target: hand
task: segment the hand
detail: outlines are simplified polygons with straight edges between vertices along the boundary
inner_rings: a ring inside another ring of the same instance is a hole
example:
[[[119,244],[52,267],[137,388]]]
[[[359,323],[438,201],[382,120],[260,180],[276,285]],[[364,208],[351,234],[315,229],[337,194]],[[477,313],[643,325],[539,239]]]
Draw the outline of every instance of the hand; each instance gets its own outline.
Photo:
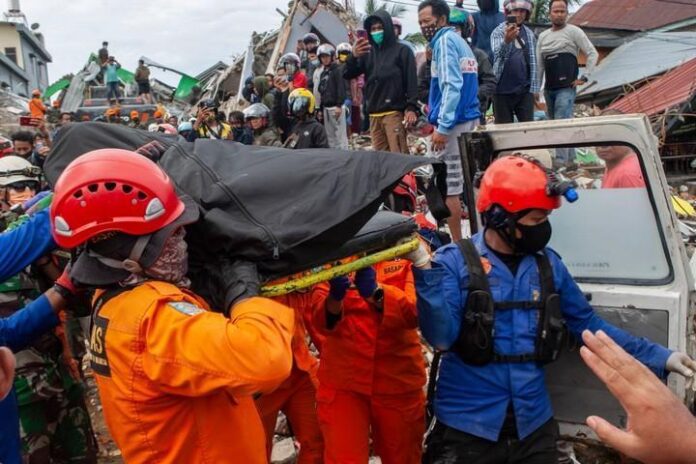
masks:
[[[366,298],[371,298],[377,289],[376,272],[371,266],[357,271],[354,278],[354,283],[361,297]]]
[[[403,256],[403,258],[408,260],[412,262],[415,267],[419,268],[423,268],[427,266],[430,262],[431,256],[429,247],[420,239],[419,247],[415,250]]]
[[[368,39],[364,38],[365,39],[358,39],[353,47],[353,51],[352,55],[356,58],[358,58],[370,52],[371,46]]]
[[[351,284],[349,278],[346,276],[339,276],[329,281],[330,288],[329,291],[329,295],[333,300],[338,301],[342,301],[344,298]]]
[[[511,24],[506,26],[504,40],[505,43],[508,44],[514,41],[519,35],[519,27],[515,24]]]
[[[60,276],[56,280],[54,284],[54,288],[57,287],[56,291],[67,300],[81,295],[87,290],[75,282],[70,275],[71,271],[71,266],[69,263],[65,268]]]
[[[585,344],[579,352],[585,362],[619,401],[627,413],[629,426],[627,430],[620,430],[598,416],[588,416],[587,423],[604,443],[631,457],[645,463],[667,463],[674,464],[692,462],[696,452],[696,441],[685,437],[696,437],[696,420],[676,396],[646,367],[627,353],[601,330],[594,335],[586,330],[582,336]]]
[[[223,281],[226,283],[225,298],[225,310],[229,309],[234,305],[244,300],[258,295],[260,290],[260,279],[256,265],[251,262],[243,260],[232,261],[224,260],[220,268]]]
[[[540,94],[538,93],[534,93],[533,95],[534,101],[534,105],[536,109],[541,109],[541,101]]]
[[[336,119],[338,119],[340,118],[342,113],[343,113],[343,107],[339,106],[340,107],[336,107],[336,108],[334,111],[334,115]]]
[[[46,156],[50,151],[51,150],[50,147],[46,146],[42,146],[38,151],[37,149],[37,153],[40,157],[45,158]]]
[[[680,352],[673,352],[667,360],[665,368],[670,372],[677,373],[687,378],[693,377],[694,373],[696,370],[696,362],[690,358],[687,354]]]
[[[447,136],[436,131],[433,132],[431,139],[431,148],[433,152],[440,152],[444,150],[448,140]]]
[[[146,157],[155,162],[158,162],[162,155],[166,152],[166,148],[160,142],[156,141],[152,141],[136,149],[136,152]]]
[[[13,385],[16,364],[16,360],[12,352],[9,348],[2,346],[4,347],[0,347],[0,401],[4,400],[10,391]]]
[[[404,121],[406,127],[410,127],[414,125],[417,121],[417,116],[415,112],[413,111],[406,111],[405,113],[405,117]]]
[[[582,79],[577,79],[570,85],[574,88],[582,85],[586,83],[586,81]]]

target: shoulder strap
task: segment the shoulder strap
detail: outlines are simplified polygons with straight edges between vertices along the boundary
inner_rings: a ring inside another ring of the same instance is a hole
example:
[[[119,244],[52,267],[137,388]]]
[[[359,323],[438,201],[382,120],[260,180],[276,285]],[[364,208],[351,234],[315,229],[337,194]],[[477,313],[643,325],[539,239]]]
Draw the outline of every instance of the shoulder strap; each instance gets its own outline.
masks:
[[[121,294],[134,289],[131,287],[115,287],[106,290],[98,297],[94,301],[92,306],[93,310],[93,314],[96,314],[108,301]]]
[[[542,251],[540,254],[536,254],[535,257],[539,271],[541,292],[542,292],[541,299],[542,302],[546,302],[549,296],[556,293],[552,268],[550,261],[546,253]]]
[[[466,262],[469,275],[469,290],[481,290],[490,293],[490,288],[488,280],[481,263],[480,256],[473,242],[469,239],[463,239],[457,242],[460,251]]]

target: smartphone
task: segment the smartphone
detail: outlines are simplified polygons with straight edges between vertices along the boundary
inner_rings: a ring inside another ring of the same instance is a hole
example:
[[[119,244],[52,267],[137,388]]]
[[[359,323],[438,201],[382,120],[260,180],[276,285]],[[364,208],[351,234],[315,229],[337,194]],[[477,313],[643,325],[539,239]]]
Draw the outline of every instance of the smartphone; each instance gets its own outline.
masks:
[[[36,127],[40,125],[40,119],[29,117],[31,116],[20,116],[19,121],[19,125],[22,126],[29,126]]]
[[[358,39],[368,39],[368,34],[366,30],[362,29],[358,29],[356,32],[356,35]]]
[[[506,23],[509,24],[517,24],[517,17],[513,15],[508,15],[506,18]]]

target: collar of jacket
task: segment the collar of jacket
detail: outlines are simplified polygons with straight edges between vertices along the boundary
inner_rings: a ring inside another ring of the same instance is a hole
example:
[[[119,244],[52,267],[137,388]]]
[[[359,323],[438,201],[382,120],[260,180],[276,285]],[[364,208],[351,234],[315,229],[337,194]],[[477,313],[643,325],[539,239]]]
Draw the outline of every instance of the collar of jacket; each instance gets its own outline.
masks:
[[[430,42],[431,48],[434,47],[435,43],[444,35],[450,31],[454,31],[455,30],[453,26],[445,26],[439,30]]]

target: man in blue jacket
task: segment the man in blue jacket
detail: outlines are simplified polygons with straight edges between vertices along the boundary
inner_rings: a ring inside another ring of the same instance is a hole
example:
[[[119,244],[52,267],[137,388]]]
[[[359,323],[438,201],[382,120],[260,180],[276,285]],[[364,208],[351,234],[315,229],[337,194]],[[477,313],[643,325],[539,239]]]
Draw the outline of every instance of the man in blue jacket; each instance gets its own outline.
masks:
[[[529,464],[557,462],[556,440],[559,434],[544,381],[544,364],[555,360],[561,347],[563,325],[579,339],[584,330],[604,332],[663,379],[672,371],[691,377],[695,369],[694,362],[684,353],[673,352],[648,340],[637,338],[611,325],[597,316],[558,255],[546,246],[551,236],[549,213],[560,206],[562,194],[571,200],[574,192],[532,158],[517,154],[495,160],[482,177],[477,207],[486,228],[469,242],[454,243],[441,248],[431,261],[423,249],[412,252],[420,326],[425,339],[437,349],[443,351],[434,404],[436,422],[428,438],[427,462],[454,464],[522,463]]]
[[[465,132],[472,131],[478,123],[481,114],[478,98],[478,66],[476,57],[468,44],[454,28],[448,26],[450,10],[445,0],[425,0],[419,6],[419,23],[424,37],[429,41],[432,52],[431,77],[429,100],[429,121],[435,128],[432,138],[432,151],[447,164],[447,205],[451,212],[448,223],[453,240],[461,240],[461,206],[459,198],[463,191],[463,175],[459,150],[458,137]]]
[[[0,318],[0,346],[7,346],[13,351],[22,350],[37,337],[59,324],[57,312],[65,306],[65,287],[70,285],[61,277],[63,287],[50,289],[23,309],[6,318]],[[55,248],[50,229],[50,222],[48,209],[38,213],[23,225],[13,231],[0,234],[0,283],[18,273],[25,267]],[[0,462],[4,464],[17,464],[21,463],[20,452],[19,423],[16,398],[12,390],[0,403]]]

